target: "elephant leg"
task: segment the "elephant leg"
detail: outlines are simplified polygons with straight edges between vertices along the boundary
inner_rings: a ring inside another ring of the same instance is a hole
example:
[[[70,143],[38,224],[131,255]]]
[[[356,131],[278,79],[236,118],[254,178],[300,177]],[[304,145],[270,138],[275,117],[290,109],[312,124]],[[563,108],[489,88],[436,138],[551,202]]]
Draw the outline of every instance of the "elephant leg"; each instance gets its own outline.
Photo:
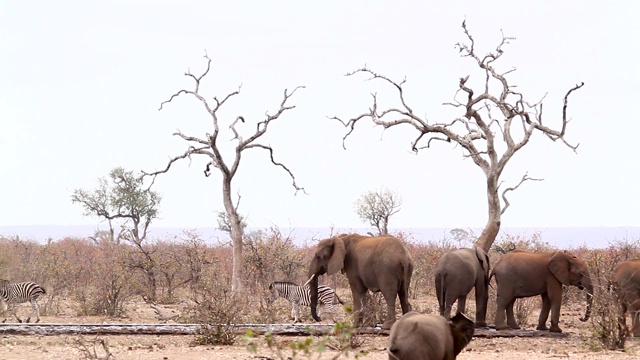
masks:
[[[476,315],[475,326],[476,328],[481,327],[486,327],[486,314],[488,302],[488,295],[483,284],[476,284],[475,288],[476,306]]]
[[[451,317],[451,313],[452,309],[453,301],[450,302],[446,301],[444,306],[441,310],[440,315],[448,319]]]
[[[446,319],[450,319],[453,305],[458,300],[457,307],[459,313],[462,305],[462,312],[464,312],[466,297],[466,295],[461,303],[459,299],[463,297],[456,297],[454,291],[448,291],[445,296],[444,303],[444,307],[441,316],[445,317]]]
[[[551,313],[551,325],[549,329],[550,332],[554,332],[561,333],[562,331],[559,325],[560,309],[561,305],[562,295],[561,290],[556,293],[549,292],[548,295],[550,303]]]
[[[634,337],[640,337],[640,309],[631,312],[632,322],[632,327],[631,331]]]
[[[497,303],[496,313],[495,318],[495,326],[496,330],[503,330],[509,328],[506,323],[505,318],[505,313],[509,300],[503,295],[498,294],[496,299]]]
[[[508,303],[506,307],[507,323],[511,329],[520,329],[520,326],[518,325],[514,315],[514,306],[516,299],[513,299],[512,301]]]
[[[618,308],[618,325],[620,333],[622,333],[627,334],[629,330],[626,323],[626,314],[627,310],[628,310],[624,301],[620,301]],[[632,315],[632,321],[633,319],[633,312]],[[632,325],[633,327],[633,322]]]
[[[542,305],[536,330],[548,330],[546,323],[551,307],[551,303],[547,293],[542,293],[541,296],[542,301]]]
[[[461,296],[457,298],[457,309],[456,313],[461,313],[465,314],[466,312],[466,302],[467,296],[465,295],[466,296]]]
[[[388,290],[383,292],[383,296],[387,305],[387,316],[386,320],[382,325],[382,329],[386,330],[390,329],[393,324],[396,320],[396,316],[395,311],[397,292],[392,290]]]
[[[355,318],[355,326],[360,327],[363,322],[364,317],[363,310],[366,309],[367,299],[367,288],[362,284],[355,281],[350,281],[350,285],[352,293],[353,299],[353,311]]]
[[[362,327],[376,327],[376,315],[372,308],[373,301],[378,299],[375,299],[375,294],[371,292],[365,291],[362,297],[362,310],[360,314],[360,323]]]

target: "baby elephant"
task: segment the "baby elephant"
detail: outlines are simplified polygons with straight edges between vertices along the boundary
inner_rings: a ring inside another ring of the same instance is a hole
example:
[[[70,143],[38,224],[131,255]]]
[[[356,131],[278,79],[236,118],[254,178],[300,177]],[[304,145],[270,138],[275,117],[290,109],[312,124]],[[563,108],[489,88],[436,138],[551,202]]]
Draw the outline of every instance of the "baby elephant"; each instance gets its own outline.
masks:
[[[446,360],[455,359],[460,352],[472,339],[474,332],[474,322],[461,313],[457,313],[450,321],[441,316],[432,314],[421,314],[412,310],[401,317],[391,328],[387,350],[390,360]]]

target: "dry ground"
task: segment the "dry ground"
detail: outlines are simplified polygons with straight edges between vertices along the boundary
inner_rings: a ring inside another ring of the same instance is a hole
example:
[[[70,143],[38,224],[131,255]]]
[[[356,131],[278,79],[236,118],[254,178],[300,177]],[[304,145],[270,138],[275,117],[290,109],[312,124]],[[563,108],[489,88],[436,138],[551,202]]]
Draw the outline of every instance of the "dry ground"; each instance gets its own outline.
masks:
[[[104,356],[104,349],[95,341],[104,340],[114,359],[172,359],[176,360],[197,359],[279,359],[276,355],[267,349],[260,349],[257,354],[249,352],[243,344],[232,346],[192,346],[193,336],[159,336],[137,335],[103,336],[26,336],[0,335],[0,359],[85,359],[94,358],[85,354],[79,341],[84,341],[87,349],[91,351],[96,350],[98,356]],[[581,304],[563,307],[561,326],[570,336],[564,339],[534,338],[497,338],[489,339],[475,338],[457,359],[556,359],[560,358],[579,359],[633,359],[640,356],[640,339],[633,340],[628,343],[626,352],[594,351],[589,339],[590,323],[580,323],[578,319],[583,309]],[[158,316],[151,307],[143,302],[129,304],[127,319],[111,319],[104,317],[75,317],[72,304],[65,305],[57,316],[42,316],[42,323],[158,323]],[[385,350],[387,336],[366,336],[363,348],[370,352],[361,359],[388,359]],[[165,316],[180,313],[181,305],[161,306]],[[434,301],[420,306],[419,311],[435,311]],[[285,345],[295,338],[285,336],[276,338],[279,343]],[[537,313],[533,312],[529,318],[528,329],[536,322]],[[330,359],[336,352],[326,351],[320,359]],[[21,314],[26,314],[30,309],[24,304],[19,310]],[[291,355],[291,351],[284,351],[284,359]],[[344,298],[349,299],[348,293]]]

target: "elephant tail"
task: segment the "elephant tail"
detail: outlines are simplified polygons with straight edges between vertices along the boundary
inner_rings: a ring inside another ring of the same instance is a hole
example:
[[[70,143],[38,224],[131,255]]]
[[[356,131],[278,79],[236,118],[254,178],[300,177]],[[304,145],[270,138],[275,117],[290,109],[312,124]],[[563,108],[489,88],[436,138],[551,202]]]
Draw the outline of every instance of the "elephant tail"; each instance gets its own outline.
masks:
[[[493,268],[490,272],[488,279],[487,278],[487,283],[489,288],[493,288],[493,286],[491,284],[491,279],[493,278],[495,274],[494,270]]]
[[[339,304],[343,305],[346,303],[338,296],[337,292],[334,292],[335,298],[338,302]]]
[[[402,285],[400,291],[402,291],[404,295],[408,302],[409,296],[409,289],[411,281],[411,279],[413,271],[413,265],[412,261],[410,261],[404,266],[403,271],[403,277],[404,281],[402,281]]]
[[[446,282],[446,272],[442,271],[437,275],[436,279],[436,290],[438,297],[440,315],[443,315],[446,305],[446,287],[447,289]]]

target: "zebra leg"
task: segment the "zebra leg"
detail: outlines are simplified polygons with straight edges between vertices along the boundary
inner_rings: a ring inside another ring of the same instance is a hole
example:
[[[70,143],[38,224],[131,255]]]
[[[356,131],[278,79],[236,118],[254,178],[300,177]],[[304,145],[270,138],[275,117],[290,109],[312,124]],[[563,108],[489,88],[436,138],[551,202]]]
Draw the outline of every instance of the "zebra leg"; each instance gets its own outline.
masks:
[[[29,317],[28,317],[26,322],[29,323],[32,315],[33,315],[34,312],[36,315],[36,322],[37,324],[40,320],[39,311],[39,305],[37,301],[38,300],[35,300],[31,302],[32,308],[32,312]]]
[[[8,309],[8,305],[4,300],[0,299],[0,314],[1,312],[4,318],[2,322],[3,323],[5,323],[7,320],[6,316],[6,312]]]
[[[326,313],[325,312],[325,307],[327,306],[323,303],[319,303],[317,307],[317,315],[321,318],[322,318],[322,314]]]
[[[326,312],[331,313],[331,318],[334,323],[336,322],[336,319],[337,307],[335,304],[331,303],[330,304],[326,304]]]
[[[23,322],[21,318],[20,319],[17,313],[17,309],[15,305],[14,305],[12,309],[14,315],[18,322],[21,323]]]
[[[299,305],[297,302],[293,304],[292,313],[292,317],[294,317],[294,323],[297,323],[299,319],[298,317],[299,315]]]
[[[40,312],[39,314],[40,307],[36,299],[35,304],[36,316],[37,318],[36,323],[39,323],[40,321]]]

